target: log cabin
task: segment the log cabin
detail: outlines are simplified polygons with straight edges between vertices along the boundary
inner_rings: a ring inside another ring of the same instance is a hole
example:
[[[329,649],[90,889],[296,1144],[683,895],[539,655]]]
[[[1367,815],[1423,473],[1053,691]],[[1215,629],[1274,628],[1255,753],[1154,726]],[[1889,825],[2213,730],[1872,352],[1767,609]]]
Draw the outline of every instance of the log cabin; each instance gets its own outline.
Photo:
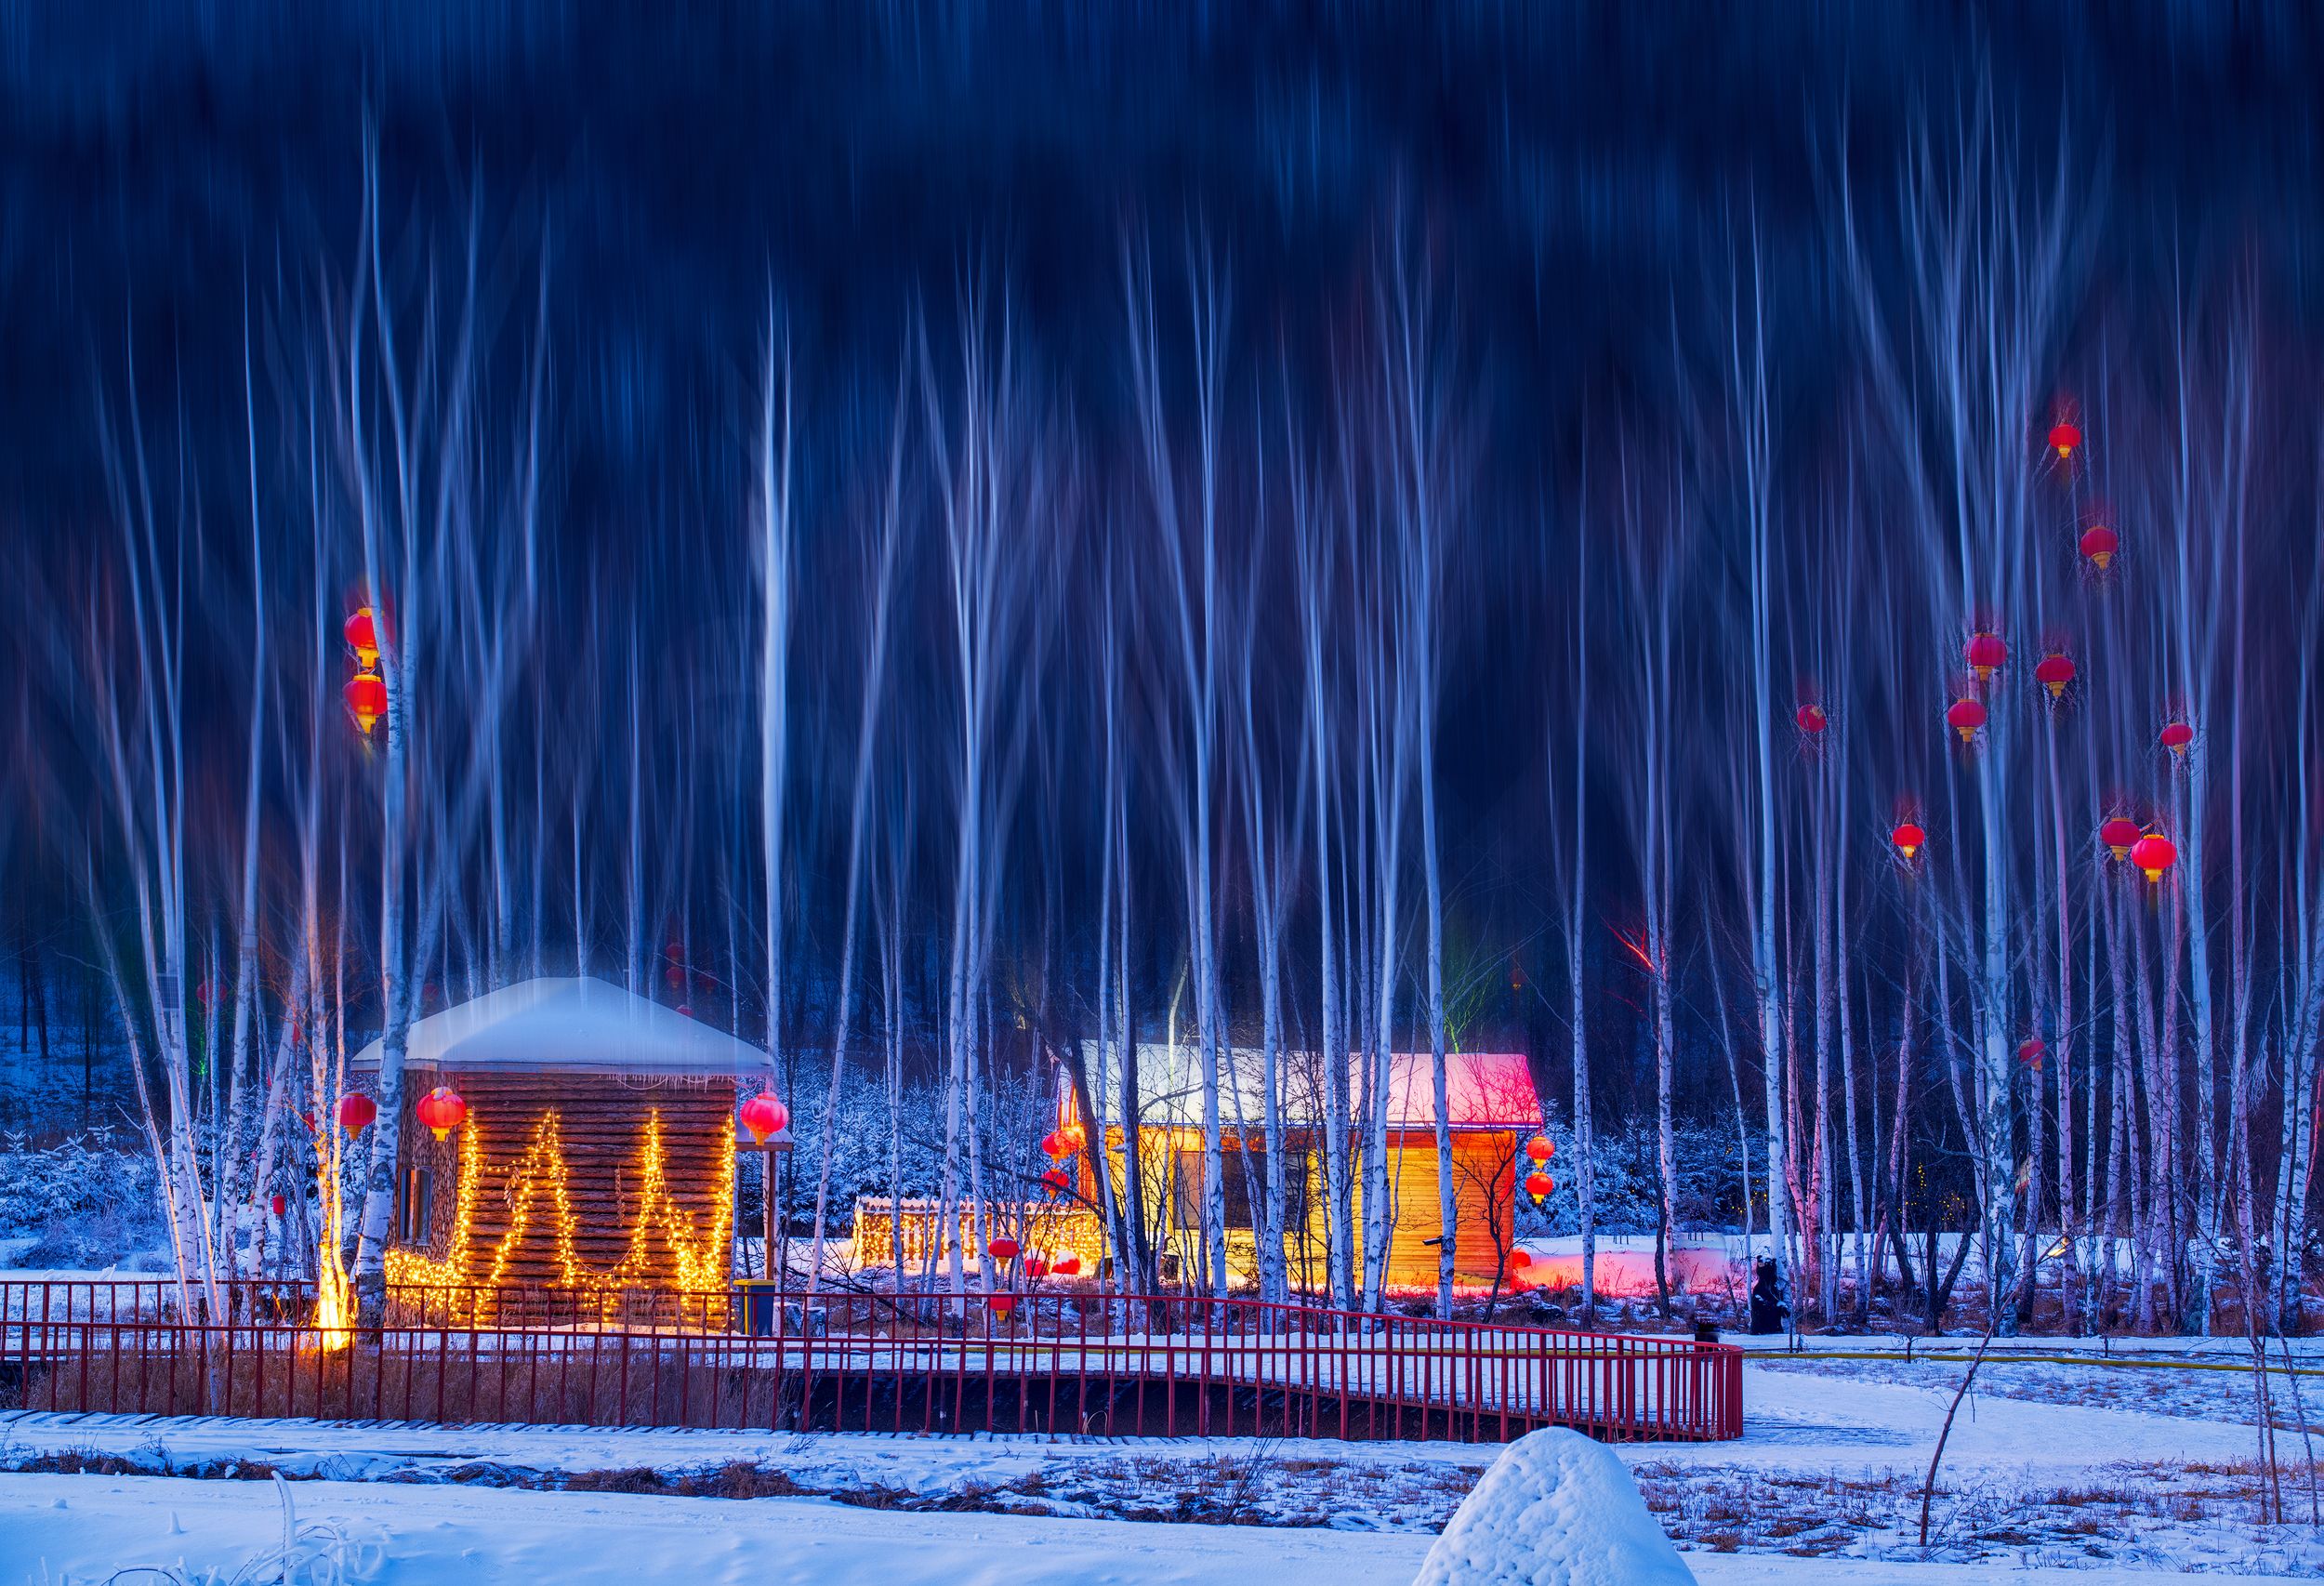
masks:
[[[389,1275],[391,1284],[486,1289],[497,1294],[570,1291],[616,1296],[724,1291],[731,1279],[736,1152],[788,1147],[787,1130],[760,1145],[737,1130],[738,1092],[755,1090],[768,1070],[765,1052],[686,1014],[596,978],[541,978],[514,985],[415,1022],[408,1033]],[[466,1104],[463,1121],[441,1139],[417,1117],[417,1104],[439,1085],[451,1088]],[[352,1063],[358,1082],[376,1076],[381,1044],[374,1040]]]
[[[1457,1280],[1486,1286],[1503,1279],[1514,1236],[1515,1164],[1521,1142],[1541,1128],[1541,1110],[1527,1062],[1518,1053],[1446,1053],[1447,1094],[1455,1212]],[[1359,1140],[1350,1170],[1359,1241],[1363,1223],[1364,1137],[1383,1139],[1389,1209],[1385,1286],[1392,1290],[1433,1290],[1437,1281],[1442,1223],[1432,1057],[1425,1053],[1393,1053],[1376,1094],[1360,1058],[1350,1059],[1343,1096]],[[1141,1042],[1136,1051],[1140,1177],[1148,1229],[1168,1276],[1194,1277],[1201,1271],[1204,1094],[1195,1053],[1186,1047]],[[1327,1289],[1328,1196],[1325,1192],[1326,1072],[1315,1053],[1282,1053],[1281,1132],[1286,1157],[1286,1266],[1294,1287],[1313,1293]],[[1256,1214],[1266,1182],[1263,1056],[1254,1049],[1233,1048],[1218,1086],[1229,1278],[1237,1287],[1257,1281]],[[1090,1049],[1085,1052],[1112,1183],[1123,1183],[1128,1161],[1120,1116],[1120,1064]],[[1091,1155],[1085,1151],[1071,1163],[1076,1201],[1094,1205],[1099,1195]],[[1060,1088],[1059,1130],[1088,1133],[1079,1098],[1070,1084]],[[1103,1242],[1103,1231],[1093,1214],[1076,1245]]]

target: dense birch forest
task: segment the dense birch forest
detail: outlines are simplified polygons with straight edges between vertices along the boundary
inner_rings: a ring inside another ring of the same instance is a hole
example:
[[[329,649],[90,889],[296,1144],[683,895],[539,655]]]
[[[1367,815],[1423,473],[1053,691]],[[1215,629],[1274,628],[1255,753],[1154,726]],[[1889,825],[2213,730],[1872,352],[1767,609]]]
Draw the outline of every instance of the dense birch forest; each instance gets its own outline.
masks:
[[[750,1040],[795,1120],[781,1223],[820,1275],[859,1195],[973,1206],[1036,1195],[1057,1096],[1136,1139],[1141,1048],[1179,1051],[1199,1083],[1198,1261],[1165,1275],[1146,1176],[1096,1147],[1089,1162],[1120,1288],[1226,1289],[1230,1200],[1253,1207],[1263,1294],[1459,1308],[1446,1054],[1521,1051],[1559,1150],[1557,1195],[1519,1227],[1579,1240],[1585,1318],[1601,1235],[1744,1234],[1778,1263],[1798,1325],[2268,1333],[2315,1320],[2324,1054],[2324,560],[2317,205],[2262,202],[2314,165],[2312,148],[2256,150],[2279,186],[2219,180],[2140,130],[2136,89],[2224,104],[2293,93],[2317,46],[2303,24],[2142,8],[2101,45],[2065,8],[2012,40],[1991,20],[1836,15],[1803,49],[1805,81],[1631,122],[1621,89],[1670,20],[1590,20],[1489,6],[1353,22],[1328,43],[1294,23],[958,7],[744,25],[721,39],[573,43],[418,11],[348,54],[347,94],[300,88],[265,131],[310,130],[291,167],[259,167],[232,125],[205,133],[233,190],[143,153],[136,104],[204,91],[205,24],[180,22],[181,58],[110,64],[71,28],[40,41],[57,72],[11,107],[13,161],[84,162],[102,205],[16,187],[8,318],[42,316],[7,394],[27,455],[8,464],[0,613],[0,925],[14,1150],[119,1149],[189,1297],[241,1274],[327,1271],[380,1303],[409,1029],[445,1005],[538,975],[600,976]],[[1422,1054],[1434,1083],[1445,1241],[1433,1293],[1391,1292],[1384,1075],[1393,1054]],[[733,79],[676,110],[600,88],[618,44],[758,60],[801,100],[770,107]],[[1319,1082],[1323,1272],[1286,1263],[1287,1095]],[[575,142],[546,161],[474,87],[479,59],[529,61]],[[620,170],[620,132],[699,140],[703,191],[641,193]],[[1397,57],[1509,62],[1476,103],[1415,103]],[[370,1039],[385,1050],[363,1137],[329,1128]],[[177,273],[125,284],[174,225],[191,231]],[[936,149],[959,191],[922,192],[905,163]],[[1879,104],[1842,91],[1850,64],[1896,89]],[[1200,133],[1204,115],[1252,132],[1231,156]],[[1258,1117],[1225,1070],[1260,1064]],[[1114,99],[1090,149],[1073,116]]]

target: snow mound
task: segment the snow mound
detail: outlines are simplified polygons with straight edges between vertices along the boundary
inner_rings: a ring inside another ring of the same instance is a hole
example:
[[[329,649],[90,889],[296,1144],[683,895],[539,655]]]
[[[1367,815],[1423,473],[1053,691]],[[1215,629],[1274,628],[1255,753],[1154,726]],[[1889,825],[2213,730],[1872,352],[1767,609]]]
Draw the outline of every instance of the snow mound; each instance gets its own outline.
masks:
[[[1551,1427],[1532,1433],[1508,1447],[1466,1498],[1422,1563],[1414,1586],[1695,1586],[1695,1579],[1646,1509],[1627,1470],[1610,1451],[1578,1433]]]

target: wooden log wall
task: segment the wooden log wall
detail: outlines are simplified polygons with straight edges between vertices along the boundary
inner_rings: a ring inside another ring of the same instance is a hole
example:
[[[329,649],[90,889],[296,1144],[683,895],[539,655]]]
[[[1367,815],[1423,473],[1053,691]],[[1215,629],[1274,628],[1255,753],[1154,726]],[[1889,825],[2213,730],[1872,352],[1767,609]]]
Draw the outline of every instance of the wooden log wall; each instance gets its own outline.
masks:
[[[511,1288],[574,1287],[567,1254],[587,1280],[614,1275],[640,1250],[645,1258],[624,1287],[667,1289],[680,1287],[680,1254],[706,1257],[713,1235],[731,1228],[735,1090],[732,1079],[645,1081],[544,1069],[522,1072],[408,1072],[406,1094],[414,1102],[436,1085],[450,1083],[467,1102],[467,1125],[440,1144],[413,1116],[403,1119],[402,1164],[429,1170],[431,1206],[426,1254],[442,1261],[457,1253],[462,1134],[474,1130],[481,1160],[458,1281]],[[649,1123],[658,1117],[663,1158],[659,1196],[648,1172]],[[716,1261],[717,1287],[725,1284],[726,1261]]]

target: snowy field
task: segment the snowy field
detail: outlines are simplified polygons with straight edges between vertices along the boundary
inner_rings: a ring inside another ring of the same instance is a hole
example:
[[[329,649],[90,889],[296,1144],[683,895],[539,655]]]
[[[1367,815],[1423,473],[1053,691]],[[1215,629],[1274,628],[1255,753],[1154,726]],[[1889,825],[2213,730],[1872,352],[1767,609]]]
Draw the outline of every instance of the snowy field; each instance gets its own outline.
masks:
[[[0,1583],[95,1581],[125,1565],[183,1565],[190,1579],[224,1580],[281,1535],[272,1471],[284,1474],[301,1522],[327,1523],[343,1540],[346,1581],[612,1579],[615,1554],[654,1558],[669,1579],[904,1579],[944,1568],[948,1583],[1006,1572],[1013,1586],[1070,1578],[1125,1585],[1230,1579],[1263,1561],[1278,1571],[1271,1583],[1403,1581],[1497,1450],[1457,1444],[931,1437],[16,1416],[1,1424],[0,1518]],[[1925,1556],[1916,1538],[1921,1482],[1959,1367],[1766,1359],[1747,1367],[1748,1435],[1733,1444],[1620,1448],[1653,1512],[1704,1581],[2027,1579],[2150,1580],[2191,1569],[2313,1579],[2324,1574],[2324,1537],[2307,1525],[2257,1525],[2260,1477],[2246,1376],[2162,1368],[1987,1365],[1948,1444]],[[2287,1508],[2304,1519],[2308,1503],[2295,1433],[2283,1445]],[[2154,1385],[2140,1403],[2096,1391],[2122,1378]]]

